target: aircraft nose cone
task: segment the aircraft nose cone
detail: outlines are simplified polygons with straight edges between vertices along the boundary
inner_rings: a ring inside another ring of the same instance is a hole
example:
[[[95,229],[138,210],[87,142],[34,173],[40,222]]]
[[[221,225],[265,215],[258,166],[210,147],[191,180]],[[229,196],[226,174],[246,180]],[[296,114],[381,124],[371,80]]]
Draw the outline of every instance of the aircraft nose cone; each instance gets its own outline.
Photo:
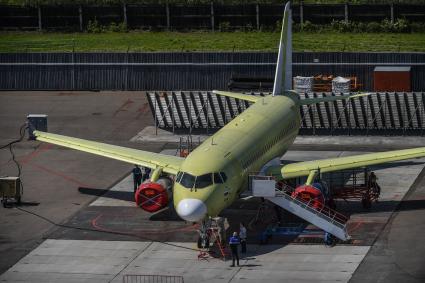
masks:
[[[183,219],[187,221],[195,222],[203,219],[207,213],[207,208],[205,204],[200,200],[196,199],[182,199],[178,204],[176,209],[179,216]]]

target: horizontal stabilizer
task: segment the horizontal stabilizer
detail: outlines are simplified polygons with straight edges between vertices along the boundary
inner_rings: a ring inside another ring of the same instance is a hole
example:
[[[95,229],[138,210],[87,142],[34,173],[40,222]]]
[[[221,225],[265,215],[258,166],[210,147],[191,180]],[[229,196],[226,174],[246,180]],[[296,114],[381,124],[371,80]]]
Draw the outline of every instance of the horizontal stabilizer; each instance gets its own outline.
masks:
[[[212,92],[217,95],[220,95],[230,97],[247,101],[251,102],[255,102],[254,103],[260,99],[261,99],[261,97],[240,93],[223,91],[213,90]]]
[[[348,99],[355,98],[363,96],[367,96],[371,94],[369,93],[358,93],[360,94],[349,95],[335,96],[331,96],[316,98],[311,98],[301,99],[300,102],[301,105],[308,105],[315,104],[323,102],[327,102],[339,100],[343,100]]]

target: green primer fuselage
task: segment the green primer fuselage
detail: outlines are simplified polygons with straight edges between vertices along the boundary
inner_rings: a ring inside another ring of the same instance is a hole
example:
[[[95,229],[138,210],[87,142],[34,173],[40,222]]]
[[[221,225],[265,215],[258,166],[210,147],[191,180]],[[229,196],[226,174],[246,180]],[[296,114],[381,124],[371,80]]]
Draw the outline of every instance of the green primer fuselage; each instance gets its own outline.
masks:
[[[299,96],[288,92],[283,96],[267,96],[251,106],[246,110],[205,141],[186,157],[179,170],[195,176],[216,172],[224,172],[228,178],[224,184],[214,184],[201,189],[188,189],[176,182],[173,189],[173,198],[175,208],[182,199],[199,199],[207,205],[207,216],[215,217],[225,208],[230,205],[247,186],[249,173],[258,172],[264,164],[274,158],[282,156],[293,142],[297,135],[300,127]]]

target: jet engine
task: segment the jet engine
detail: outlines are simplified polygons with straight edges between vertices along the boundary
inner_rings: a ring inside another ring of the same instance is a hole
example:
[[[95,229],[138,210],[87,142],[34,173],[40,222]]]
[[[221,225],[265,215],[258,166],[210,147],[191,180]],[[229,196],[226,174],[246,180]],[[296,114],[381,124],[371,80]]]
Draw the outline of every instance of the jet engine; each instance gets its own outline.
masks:
[[[310,202],[311,206],[317,209],[322,209],[325,203],[325,198],[323,193],[322,192],[322,185],[319,183],[315,183],[311,185],[303,185],[298,187],[293,191],[292,196],[292,197],[300,199],[306,202]]]
[[[135,194],[135,198],[136,204],[144,210],[150,212],[155,212],[167,206],[172,196],[172,188],[173,182],[170,178],[166,177],[160,177],[156,182],[152,182],[148,180],[140,185]]]

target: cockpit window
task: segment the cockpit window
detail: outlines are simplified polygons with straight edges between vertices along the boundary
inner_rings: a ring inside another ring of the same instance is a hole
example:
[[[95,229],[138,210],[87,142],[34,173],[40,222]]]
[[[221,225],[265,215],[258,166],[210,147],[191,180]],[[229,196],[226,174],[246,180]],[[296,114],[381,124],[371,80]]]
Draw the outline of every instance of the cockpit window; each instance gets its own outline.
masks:
[[[187,173],[183,173],[183,175],[179,183],[183,186],[190,189],[193,188],[195,181],[195,179],[196,177]]]
[[[220,175],[218,174],[220,173],[214,173],[214,182],[215,184],[219,184],[223,183],[223,181]]]
[[[226,174],[224,172],[220,172],[220,176],[222,177],[223,182],[226,182],[227,178]]]
[[[212,174],[210,173],[203,175],[197,177],[196,179],[195,188],[204,188],[208,186],[212,185]]]
[[[178,172],[175,179],[177,183],[179,183],[183,174],[182,172]]]

